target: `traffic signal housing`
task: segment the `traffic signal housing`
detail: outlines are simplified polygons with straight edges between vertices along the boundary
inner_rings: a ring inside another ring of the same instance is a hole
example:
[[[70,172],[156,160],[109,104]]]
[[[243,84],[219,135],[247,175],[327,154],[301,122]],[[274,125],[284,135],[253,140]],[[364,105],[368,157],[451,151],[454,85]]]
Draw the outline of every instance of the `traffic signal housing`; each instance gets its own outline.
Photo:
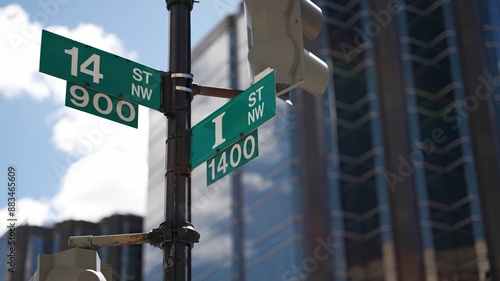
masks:
[[[38,269],[30,280],[31,281],[107,281],[112,281],[112,270],[110,265],[105,264],[101,264],[101,261],[96,251],[92,250],[76,248],[73,248],[68,250],[57,253],[53,255],[41,254],[38,257]]]
[[[267,68],[273,68],[276,73],[276,91],[279,96],[298,86],[316,96],[321,96],[327,87],[330,75],[327,64],[316,56],[304,48],[304,37],[314,41],[319,34],[323,21],[323,17],[321,9],[309,0],[245,0],[245,11],[248,30],[248,42],[249,50],[248,57],[252,79]]]

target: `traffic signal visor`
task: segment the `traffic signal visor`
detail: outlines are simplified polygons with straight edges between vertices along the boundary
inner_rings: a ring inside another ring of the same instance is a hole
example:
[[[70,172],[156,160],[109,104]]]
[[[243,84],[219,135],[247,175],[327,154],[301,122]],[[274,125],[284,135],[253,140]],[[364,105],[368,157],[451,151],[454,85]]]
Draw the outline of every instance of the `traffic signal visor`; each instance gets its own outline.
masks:
[[[326,89],[330,75],[327,64],[316,56],[304,48],[304,36],[314,41],[319,33],[324,20],[321,9],[309,0],[245,0],[245,9],[248,31],[248,39],[249,51],[248,58],[250,65],[250,70],[252,78],[269,67],[276,70],[276,91],[278,96],[285,93],[298,86],[316,96],[321,96]]]
[[[38,269],[30,280],[31,281],[107,281],[112,281],[112,270],[109,265],[101,264],[101,261],[96,251],[76,248],[73,248],[68,250],[51,255],[45,254],[40,254],[38,257]]]

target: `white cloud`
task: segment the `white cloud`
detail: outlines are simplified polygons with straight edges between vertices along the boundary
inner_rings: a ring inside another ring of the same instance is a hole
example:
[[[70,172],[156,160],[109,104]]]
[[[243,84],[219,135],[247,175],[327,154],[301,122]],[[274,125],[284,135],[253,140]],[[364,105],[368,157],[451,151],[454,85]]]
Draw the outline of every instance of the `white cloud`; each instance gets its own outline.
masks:
[[[24,223],[28,223],[34,225],[40,225],[44,223],[48,217],[52,217],[52,211],[50,205],[50,203],[48,199],[35,200],[30,198],[21,198],[15,202],[15,218],[17,218],[16,224],[19,225]],[[8,207],[6,207],[0,210],[0,216],[3,218],[12,218],[9,216]],[[6,230],[2,229],[2,233]]]
[[[11,99],[24,95],[28,95],[38,101],[44,100],[52,96],[57,103],[64,104],[65,88],[65,81],[38,72],[39,64],[42,24],[30,20],[30,16],[19,4],[11,4],[0,9],[0,34],[5,35],[0,37],[0,61],[2,65],[0,69],[0,93]],[[101,27],[92,24],[82,23],[72,30],[62,26],[51,26],[46,29],[55,33],[121,56],[131,59],[136,59],[137,54],[133,52],[127,52],[122,42],[113,34],[106,33]]]
[[[145,159],[131,153],[126,153],[116,150],[108,150],[92,154],[71,165],[62,181],[62,187],[58,194],[51,200],[58,221],[71,218],[94,221],[117,212],[138,214],[143,215],[145,206],[146,188],[147,182],[143,179],[147,178],[147,164]]]
[[[69,154],[73,155],[77,158],[93,153],[114,149],[131,152],[135,151],[143,156],[147,149],[148,117],[146,108],[139,108],[139,122],[138,129],[131,128],[109,120],[69,108],[62,108],[50,118],[57,120],[53,128],[53,134],[52,141],[57,149]]]
[[[41,32],[41,28],[40,24],[30,22],[28,14],[17,4],[13,4],[0,8],[0,34],[5,35],[0,37],[0,61],[3,65],[0,68],[0,93],[9,98],[15,97],[26,93],[37,100],[42,100],[50,96],[50,87],[44,83],[44,78],[38,74],[39,48],[40,44],[39,40]]]
[[[79,42],[102,50],[108,52],[133,60],[137,59],[137,53],[126,51],[124,44],[116,35],[107,33],[102,28],[102,27],[87,23],[80,23],[75,29],[71,30],[64,26],[57,26],[49,27],[46,29],[62,36],[70,38]]]
[[[243,178],[244,186],[249,190],[253,192],[254,191],[260,191],[266,189],[270,187],[271,181],[267,181],[263,179],[265,178],[260,174],[249,172],[243,174]]]
[[[10,99],[25,96],[33,98],[35,103],[42,100],[52,100],[59,108],[53,115],[46,118],[53,126],[52,144],[59,150],[68,155],[65,163],[53,163],[53,169],[56,176],[60,176],[60,189],[54,197],[45,199],[22,198],[18,200],[19,207],[18,222],[37,225],[69,219],[78,219],[97,221],[116,212],[144,215],[145,211],[147,179],[148,117],[147,110],[141,108],[139,114],[139,129],[135,129],[85,113],[64,106],[65,81],[38,72],[41,31],[42,24],[30,21],[30,16],[17,3],[0,8],[0,34],[6,34],[0,38],[0,76],[0,94]],[[123,43],[116,35],[105,32],[101,27],[90,24],[80,24],[72,30],[62,26],[51,26],[46,28],[55,33],[130,59],[136,59],[136,53],[127,51]],[[1,209],[0,214],[6,214],[7,209]]]
[[[144,215],[147,189],[147,163],[148,129],[147,110],[140,110],[139,117],[139,129],[135,129],[100,118],[73,110],[69,109],[59,112],[60,117],[53,129],[53,141],[56,147],[74,157],[70,159],[80,159],[73,163],[59,163],[55,166],[65,166],[69,167],[61,182],[61,189],[52,202],[57,215],[57,220],[70,219],[81,219],[94,221],[115,212],[133,213],[139,215]]]

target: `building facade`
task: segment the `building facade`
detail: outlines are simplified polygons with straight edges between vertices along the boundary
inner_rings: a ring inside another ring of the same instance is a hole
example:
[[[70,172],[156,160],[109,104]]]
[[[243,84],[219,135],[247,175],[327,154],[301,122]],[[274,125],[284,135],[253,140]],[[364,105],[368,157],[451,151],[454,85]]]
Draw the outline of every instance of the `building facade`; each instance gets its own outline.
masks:
[[[497,0],[462,1],[438,0],[314,0],[323,10],[325,23],[319,38],[308,46],[329,64],[332,75],[328,89],[320,99],[297,90],[291,94],[295,107],[278,102],[277,116],[259,128],[259,156],[232,175],[206,187],[206,168],[203,163],[192,173],[193,197],[193,224],[202,237],[193,250],[193,280],[328,280],[441,281],[445,280],[482,281],[500,270],[499,225],[493,215],[500,213],[500,188],[499,112],[500,4]],[[244,13],[240,12],[224,20],[193,52],[193,71],[197,84],[244,89],[250,85],[247,68],[247,34]],[[156,228],[163,221],[164,159],[165,120],[162,115],[151,113],[150,134],[150,175],[146,229]],[[194,125],[224,103],[215,98],[195,97],[192,108]],[[144,280],[161,280],[161,250],[146,249]]]
[[[9,231],[0,238],[0,249],[2,249],[2,253],[10,253],[10,246],[15,246],[15,270],[8,270],[13,267],[8,263],[9,256],[4,255],[0,256],[0,279],[8,281],[26,281],[30,279],[37,270],[38,260],[38,255],[42,253],[47,254],[54,254],[68,249],[68,239],[70,236],[91,235],[99,235],[142,232],[143,218],[133,215],[123,215],[117,214],[103,219],[98,223],[70,220],[61,222],[56,224],[52,227],[43,227],[24,225],[18,226],[15,231],[15,245],[9,243]],[[142,268],[142,248],[139,244],[134,246],[104,247],[98,249],[99,256],[102,262],[112,265],[113,273],[113,281],[124,281],[141,280]]]
[[[491,250],[490,259],[498,254],[494,238],[487,247],[485,232],[498,233],[494,221],[485,217],[497,208],[484,198],[499,199],[494,183],[498,172],[483,173],[484,165],[491,171],[498,168],[497,114],[495,110],[498,88],[498,1],[327,1],[321,2],[327,21],[322,52],[333,67],[333,84],[322,108],[335,107],[335,116],[330,115],[331,124],[325,124],[324,132],[333,140],[327,163],[333,168],[328,171],[329,190],[334,207],[331,214],[332,231],[340,233],[343,256],[336,261],[345,263],[334,268],[337,275],[353,280],[484,280],[489,268],[487,249]]]

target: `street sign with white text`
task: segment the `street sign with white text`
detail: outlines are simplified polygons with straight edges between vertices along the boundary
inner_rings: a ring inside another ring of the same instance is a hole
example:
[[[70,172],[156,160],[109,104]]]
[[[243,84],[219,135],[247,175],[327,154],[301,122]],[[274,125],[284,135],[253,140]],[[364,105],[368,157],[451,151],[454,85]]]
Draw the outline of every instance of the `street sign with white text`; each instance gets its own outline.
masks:
[[[65,105],[72,108],[76,109],[101,117],[129,126],[136,128],[138,127],[138,105],[106,94],[97,92],[91,89],[82,86],[67,82]]]
[[[254,130],[275,115],[276,102],[275,89],[275,75],[274,71],[269,71],[271,72],[249,88],[227,103],[192,128],[191,137],[191,167],[194,168],[205,161],[213,157],[220,152],[233,144]]]
[[[118,56],[86,45],[50,32],[43,29],[42,38],[39,71],[60,78],[79,85],[145,106],[156,110],[160,110],[161,96],[161,75],[159,71]]]
[[[211,159],[207,161],[207,185],[209,185],[224,177],[258,156],[258,136],[257,129],[248,135],[240,139],[240,140],[224,150]]]

